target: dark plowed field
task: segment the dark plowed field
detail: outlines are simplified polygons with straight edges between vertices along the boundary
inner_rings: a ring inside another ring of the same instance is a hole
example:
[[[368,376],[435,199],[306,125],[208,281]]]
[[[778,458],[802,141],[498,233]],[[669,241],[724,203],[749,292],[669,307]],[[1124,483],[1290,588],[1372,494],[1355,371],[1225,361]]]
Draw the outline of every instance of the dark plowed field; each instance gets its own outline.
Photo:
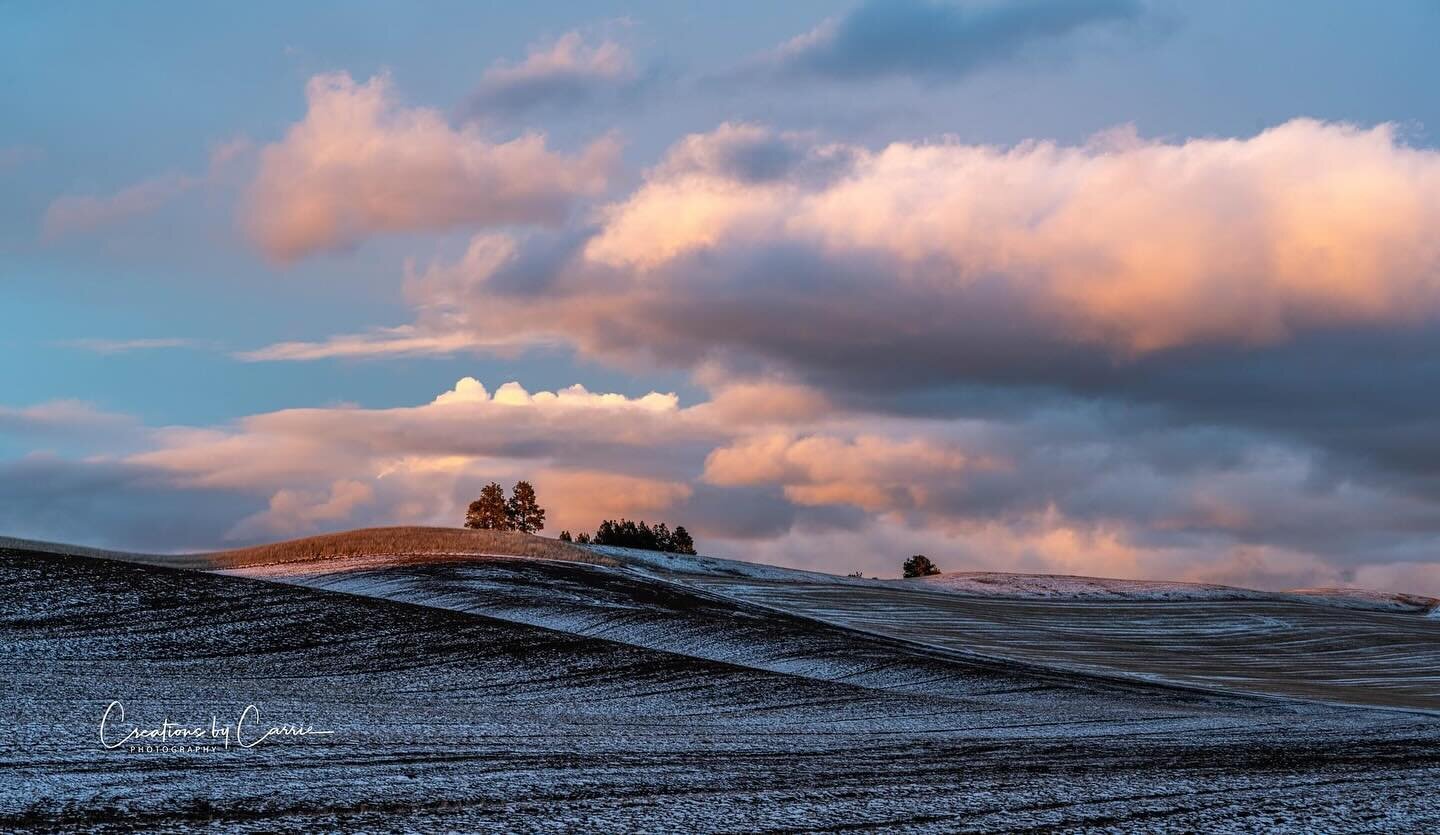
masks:
[[[1440,722],[1426,716],[1210,695],[961,659],[660,586],[629,585],[588,566],[488,568],[495,589],[509,588],[511,612],[567,611],[597,620],[607,605],[615,640],[598,628],[548,628],[480,614],[260,581],[89,559],[9,551],[0,553],[0,579],[9,590],[0,609],[0,686],[11,723],[0,751],[0,828],[295,831],[344,826],[366,829],[780,831],[877,827],[914,831],[1087,827],[1166,829],[1425,830],[1440,826]],[[232,722],[246,705],[258,706],[263,723],[304,722],[333,734],[270,739],[252,748],[151,753],[101,747],[98,721],[111,700],[121,700],[135,724]],[[672,625],[675,647],[627,639],[630,632],[661,634],[655,623]],[[714,651],[698,654],[695,642],[709,629]]]

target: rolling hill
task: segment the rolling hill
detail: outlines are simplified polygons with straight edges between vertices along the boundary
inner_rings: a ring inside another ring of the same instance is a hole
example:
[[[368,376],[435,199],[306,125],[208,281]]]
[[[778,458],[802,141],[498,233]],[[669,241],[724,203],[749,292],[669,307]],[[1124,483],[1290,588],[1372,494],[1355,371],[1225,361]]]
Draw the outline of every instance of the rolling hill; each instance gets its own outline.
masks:
[[[0,673],[18,744],[0,754],[0,828],[164,829],[208,825],[237,832],[312,828],[741,831],[876,827],[924,831],[1097,827],[1169,829],[1425,829],[1440,826],[1440,807],[1430,790],[1440,772],[1439,623],[1416,612],[1386,611],[1271,596],[1194,600],[1032,599],[947,592],[943,583],[859,580],[724,560],[609,549],[558,548],[514,536],[428,536],[423,529],[380,529],[208,556],[100,555],[13,540],[0,547],[0,580],[12,591],[0,615],[5,654]],[[101,748],[96,723],[114,699],[140,721],[233,715],[250,703],[277,721],[308,722],[333,734],[272,741],[252,749],[151,754]]]

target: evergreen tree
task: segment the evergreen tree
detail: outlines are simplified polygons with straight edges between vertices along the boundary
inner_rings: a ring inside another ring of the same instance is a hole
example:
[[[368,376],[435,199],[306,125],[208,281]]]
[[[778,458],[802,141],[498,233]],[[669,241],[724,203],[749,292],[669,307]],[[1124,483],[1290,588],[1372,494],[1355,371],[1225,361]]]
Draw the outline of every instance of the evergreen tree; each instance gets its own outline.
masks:
[[[653,527],[643,520],[637,522],[623,518],[619,520],[603,520],[590,542],[597,544],[683,554],[696,554],[693,541],[684,527],[680,525],[672,531],[665,522],[658,523]]]
[[[672,553],[674,552],[674,543],[673,536],[667,525],[662,522],[656,524],[652,530],[654,539],[654,550]]]
[[[558,538],[560,541],[569,543],[573,541],[570,532],[567,530],[562,530]]]
[[[511,530],[508,506],[503,488],[498,483],[492,482],[482,489],[480,497],[469,505],[466,516],[465,527],[473,529],[500,530]]]
[[[696,555],[693,539],[684,526],[677,526],[673,534],[673,552],[678,554],[691,555]]]
[[[578,534],[575,540],[576,544],[591,544],[591,538],[590,534],[582,532],[583,533]]]
[[[507,505],[507,512],[510,528],[527,533],[534,533],[544,529],[545,510],[539,506],[533,486],[526,480],[517,482]]]
[[[931,562],[929,558],[922,554],[917,554],[906,560],[903,565],[903,577],[912,578],[936,575],[940,574],[941,570]]]

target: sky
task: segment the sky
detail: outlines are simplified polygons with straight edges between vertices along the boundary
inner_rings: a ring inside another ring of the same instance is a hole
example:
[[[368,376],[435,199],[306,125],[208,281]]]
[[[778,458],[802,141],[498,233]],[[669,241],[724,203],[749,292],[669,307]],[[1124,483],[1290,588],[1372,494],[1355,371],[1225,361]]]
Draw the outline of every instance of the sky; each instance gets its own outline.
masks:
[[[867,0],[773,4],[262,3],[237,6],[5,3],[0,57],[0,534],[160,552],[213,549],[382,523],[455,525],[484,483],[534,482],[554,534],[622,516],[686,525],[704,553],[830,571],[895,576],[904,557],[924,552],[945,570],[1000,570],[1219,582],[1266,588],[1350,586],[1440,594],[1440,102],[1430,81],[1440,76],[1440,6],[1430,2],[1168,2],[1164,0]]]

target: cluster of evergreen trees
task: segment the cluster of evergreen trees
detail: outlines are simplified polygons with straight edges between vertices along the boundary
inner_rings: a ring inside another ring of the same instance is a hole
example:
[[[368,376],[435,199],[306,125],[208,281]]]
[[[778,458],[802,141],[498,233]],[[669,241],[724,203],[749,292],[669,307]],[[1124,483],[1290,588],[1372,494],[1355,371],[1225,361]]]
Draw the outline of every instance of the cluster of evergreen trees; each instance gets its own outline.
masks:
[[[696,554],[693,540],[684,526],[677,526],[672,532],[663,521],[651,527],[644,521],[635,522],[624,518],[620,520],[606,520],[602,522],[594,535],[582,533],[572,540],[581,544],[607,545],[688,555]],[[570,533],[564,530],[560,536],[561,541],[572,541]]]
[[[503,487],[494,481],[482,489],[480,497],[469,505],[464,526],[472,529],[511,530],[533,533],[543,529],[546,512],[539,504],[533,486],[527,481],[521,480],[515,485],[512,496],[507,499]]]

